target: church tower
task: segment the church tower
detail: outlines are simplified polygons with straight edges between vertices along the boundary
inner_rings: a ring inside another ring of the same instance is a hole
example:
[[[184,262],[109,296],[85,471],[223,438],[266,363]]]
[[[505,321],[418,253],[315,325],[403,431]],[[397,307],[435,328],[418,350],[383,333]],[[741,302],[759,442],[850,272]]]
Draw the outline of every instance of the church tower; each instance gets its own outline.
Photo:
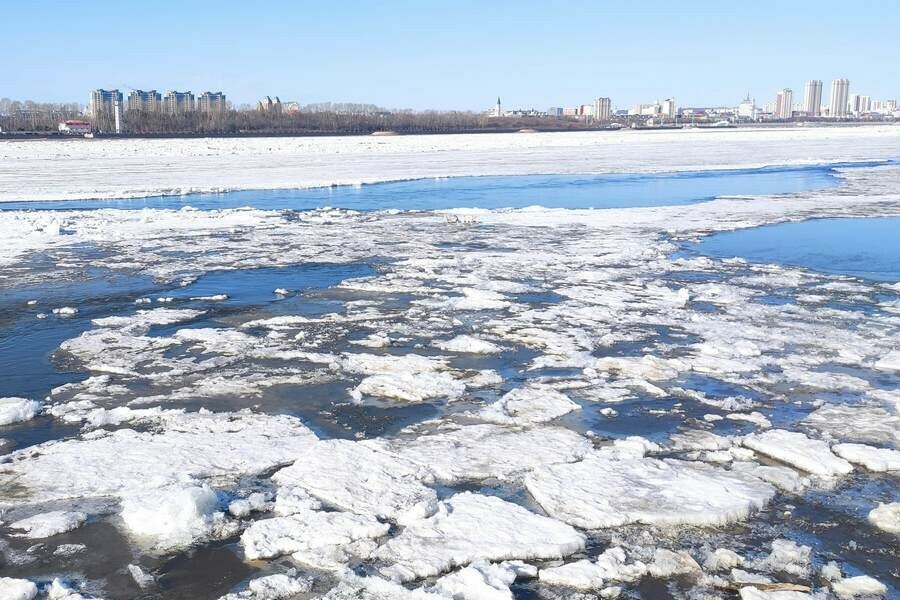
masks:
[[[495,116],[498,117],[502,117],[501,100],[499,96],[498,96],[495,112]]]

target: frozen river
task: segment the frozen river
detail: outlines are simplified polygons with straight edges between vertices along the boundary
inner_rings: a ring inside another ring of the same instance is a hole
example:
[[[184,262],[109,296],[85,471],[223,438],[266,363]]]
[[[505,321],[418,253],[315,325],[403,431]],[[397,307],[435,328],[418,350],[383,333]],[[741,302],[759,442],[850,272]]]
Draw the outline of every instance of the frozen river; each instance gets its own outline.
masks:
[[[585,174],[467,173],[481,175],[305,190],[269,189],[114,199],[43,201],[28,189],[56,187],[50,178],[18,186],[0,218],[0,508],[0,598],[58,597],[66,588],[87,598],[372,598],[734,598],[762,600],[892,597],[899,594],[900,477],[900,234],[900,137],[881,132],[873,155],[860,157],[848,133],[758,145],[753,163],[709,170],[708,137],[645,143],[653,154],[690,157],[703,168]],[[529,141],[506,151],[540,155],[568,151]],[[809,164],[783,164],[788,152],[809,154]],[[445,152],[465,155],[467,142],[449,140]],[[83,179],[76,186],[97,191],[100,181]],[[582,149],[596,154],[609,140]]]

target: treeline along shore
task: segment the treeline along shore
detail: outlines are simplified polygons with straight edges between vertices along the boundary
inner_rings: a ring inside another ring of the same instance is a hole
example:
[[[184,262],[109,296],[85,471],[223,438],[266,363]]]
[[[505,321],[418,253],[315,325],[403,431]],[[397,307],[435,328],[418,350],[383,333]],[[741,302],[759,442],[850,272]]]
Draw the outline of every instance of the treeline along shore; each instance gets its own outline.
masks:
[[[94,120],[72,111],[55,110],[53,111],[0,115],[0,128],[6,136],[26,137],[36,135],[59,134],[59,123],[69,120],[89,120],[95,135],[104,136],[114,135],[133,137],[167,137],[267,135],[360,135],[377,133],[422,134],[515,131],[523,129],[550,130],[576,130],[597,129],[599,124],[581,120],[534,117],[491,117],[469,112],[426,112],[418,113],[396,112],[355,113],[321,112],[297,112],[276,114],[256,111],[229,110],[217,113],[207,113],[196,111],[174,114],[126,110],[120,116],[120,134],[115,134],[116,128],[112,115],[102,115]]]

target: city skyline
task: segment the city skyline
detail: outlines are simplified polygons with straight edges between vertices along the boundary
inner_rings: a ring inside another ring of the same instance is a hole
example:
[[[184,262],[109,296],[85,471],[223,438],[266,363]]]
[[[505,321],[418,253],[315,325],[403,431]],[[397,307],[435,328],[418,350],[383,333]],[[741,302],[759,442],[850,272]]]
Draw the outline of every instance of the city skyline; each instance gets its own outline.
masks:
[[[757,99],[773,97],[782,87],[801,91],[810,78],[827,82],[845,76],[872,98],[897,97],[900,68],[891,58],[893,13],[900,19],[900,8],[889,5],[870,11],[845,11],[839,16],[829,15],[829,2],[795,3],[774,20],[765,14],[716,14],[717,26],[696,34],[706,8],[715,10],[713,3],[696,3],[691,11],[652,1],[639,16],[619,7],[581,6],[576,17],[537,2],[499,2],[491,12],[472,2],[459,2],[451,8],[398,3],[377,7],[363,3],[339,16],[313,3],[273,3],[281,18],[273,22],[270,12],[227,1],[217,12],[163,0],[152,7],[124,5],[113,11],[87,4],[72,15],[60,1],[46,3],[62,10],[35,11],[17,4],[7,8],[8,22],[15,23],[0,44],[17,66],[4,76],[0,96],[55,102],[84,101],[85,89],[105,88],[224,90],[235,104],[254,104],[265,93],[305,103],[325,101],[367,102],[388,108],[483,110],[500,93],[510,106],[542,108],[604,95],[619,109],[672,95],[684,106],[734,104],[749,90]],[[788,36],[795,45],[817,48],[801,61],[782,61],[782,37]],[[149,42],[137,52],[121,53],[138,35]],[[108,52],[97,52],[97,46],[80,42],[88,36],[103,40]],[[79,68],[60,69],[60,55]],[[857,43],[863,30],[867,44]]]

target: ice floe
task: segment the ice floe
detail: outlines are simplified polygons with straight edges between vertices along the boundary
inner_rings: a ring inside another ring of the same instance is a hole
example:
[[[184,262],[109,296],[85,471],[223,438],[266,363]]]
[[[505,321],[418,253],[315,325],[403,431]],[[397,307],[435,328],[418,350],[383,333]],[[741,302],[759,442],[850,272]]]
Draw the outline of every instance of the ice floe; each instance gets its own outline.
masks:
[[[869,512],[868,519],[873,525],[885,531],[892,533],[900,533],[900,502],[889,503],[881,504]]]
[[[878,448],[862,444],[847,443],[832,445],[832,451],[842,458],[852,463],[861,465],[870,471],[880,472],[900,470],[900,451],[887,448]]]
[[[24,398],[14,397],[5,397],[0,399],[0,426],[8,425],[32,419],[40,411],[42,404],[37,401]]]
[[[10,528],[23,531],[23,535],[30,538],[46,538],[78,528],[85,522],[87,516],[84,512],[70,511],[54,511],[35,515],[10,523]]]
[[[615,527],[631,523],[642,523],[652,525],[719,525],[746,518],[763,507],[775,494],[774,488],[760,479],[737,472],[731,472],[704,464],[670,459],[610,457],[601,453],[587,455],[581,462],[543,466],[526,476],[525,484],[529,492],[548,514],[569,524],[588,529]]]
[[[387,576],[400,582],[438,575],[455,567],[463,566],[478,560],[500,561],[507,560],[559,559],[584,549],[585,537],[569,526],[554,520],[536,514],[499,498],[464,492],[443,501],[434,515],[408,524],[402,532],[379,547],[374,556],[388,565],[381,570]]]
[[[741,442],[745,446],[757,452],[812,474],[825,477],[833,477],[850,473],[853,469],[851,464],[833,453],[827,444],[820,440],[812,439],[799,432],[776,429],[744,437]]]

